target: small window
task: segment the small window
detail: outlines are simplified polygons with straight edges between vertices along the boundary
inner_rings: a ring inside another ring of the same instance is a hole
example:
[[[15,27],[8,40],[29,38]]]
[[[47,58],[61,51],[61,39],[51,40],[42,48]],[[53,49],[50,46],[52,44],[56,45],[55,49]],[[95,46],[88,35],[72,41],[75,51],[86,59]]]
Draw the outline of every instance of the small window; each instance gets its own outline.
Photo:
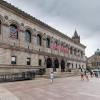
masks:
[[[42,60],[40,58],[39,60],[39,66],[43,65],[42,64]]]
[[[76,67],[77,69],[77,65],[76,63]]]
[[[73,62],[72,64],[72,70],[73,68]]]
[[[31,65],[31,58],[27,58],[27,65]]]
[[[11,59],[11,64],[16,64],[16,56],[12,56]]]

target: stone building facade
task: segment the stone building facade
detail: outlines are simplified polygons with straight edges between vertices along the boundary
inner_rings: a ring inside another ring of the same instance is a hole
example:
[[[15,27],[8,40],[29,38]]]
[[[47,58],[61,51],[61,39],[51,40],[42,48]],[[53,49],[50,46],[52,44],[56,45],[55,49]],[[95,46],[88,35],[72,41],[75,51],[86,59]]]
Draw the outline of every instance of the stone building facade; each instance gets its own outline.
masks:
[[[98,48],[97,51],[93,54],[95,55],[93,55],[87,59],[87,67],[94,68],[99,68],[100,70],[100,50]]]
[[[73,69],[82,67],[86,67],[85,58],[85,49],[86,47],[82,44],[80,42],[80,36],[78,36],[77,31],[75,31],[74,36],[71,38],[48,25],[35,18],[28,14],[22,11],[10,4],[2,0],[0,0],[0,72],[18,71],[25,71],[39,69],[45,68],[46,70],[53,69],[53,71],[66,71],[67,68],[71,68]]]

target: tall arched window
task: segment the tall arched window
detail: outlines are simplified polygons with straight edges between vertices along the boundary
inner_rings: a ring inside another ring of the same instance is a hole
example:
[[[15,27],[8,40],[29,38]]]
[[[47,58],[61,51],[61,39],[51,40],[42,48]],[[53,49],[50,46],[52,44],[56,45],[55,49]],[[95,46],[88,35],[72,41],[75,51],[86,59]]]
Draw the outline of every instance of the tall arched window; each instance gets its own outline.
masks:
[[[25,33],[25,38],[26,42],[29,42],[30,44],[31,40],[31,32],[28,30],[26,30]]]
[[[42,44],[42,38],[40,34],[38,34],[37,37],[37,45],[41,46]]]
[[[18,39],[18,28],[15,24],[11,24],[10,27],[10,37],[16,39]]]
[[[46,47],[49,48],[50,48],[50,38],[46,38]]]

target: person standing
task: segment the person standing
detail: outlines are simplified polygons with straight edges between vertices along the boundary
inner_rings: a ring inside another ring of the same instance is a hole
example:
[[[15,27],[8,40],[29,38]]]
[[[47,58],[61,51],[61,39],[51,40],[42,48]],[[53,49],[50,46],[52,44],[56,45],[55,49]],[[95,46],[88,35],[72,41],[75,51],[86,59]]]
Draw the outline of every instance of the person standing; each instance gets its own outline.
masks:
[[[93,76],[93,71],[90,71],[90,75],[92,79]]]
[[[53,83],[54,77],[54,73],[52,71],[50,74],[51,83]]]
[[[85,73],[86,80],[89,81],[89,80],[88,72],[87,71],[83,72]]]
[[[81,79],[83,82],[84,78],[84,73],[85,72],[81,71]]]

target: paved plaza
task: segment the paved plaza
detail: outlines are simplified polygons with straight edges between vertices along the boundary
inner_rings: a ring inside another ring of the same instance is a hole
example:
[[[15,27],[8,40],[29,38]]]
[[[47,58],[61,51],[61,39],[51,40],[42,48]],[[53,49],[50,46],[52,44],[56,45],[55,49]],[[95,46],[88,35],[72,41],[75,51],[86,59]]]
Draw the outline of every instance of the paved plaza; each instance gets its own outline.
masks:
[[[100,100],[100,78],[91,78],[90,81],[85,80],[83,81],[80,80],[80,77],[68,77],[66,78],[59,78],[55,79],[53,84],[51,84],[49,79],[45,79],[41,78],[35,80],[27,81],[13,82],[5,83],[1,83],[0,86],[0,100]]]

